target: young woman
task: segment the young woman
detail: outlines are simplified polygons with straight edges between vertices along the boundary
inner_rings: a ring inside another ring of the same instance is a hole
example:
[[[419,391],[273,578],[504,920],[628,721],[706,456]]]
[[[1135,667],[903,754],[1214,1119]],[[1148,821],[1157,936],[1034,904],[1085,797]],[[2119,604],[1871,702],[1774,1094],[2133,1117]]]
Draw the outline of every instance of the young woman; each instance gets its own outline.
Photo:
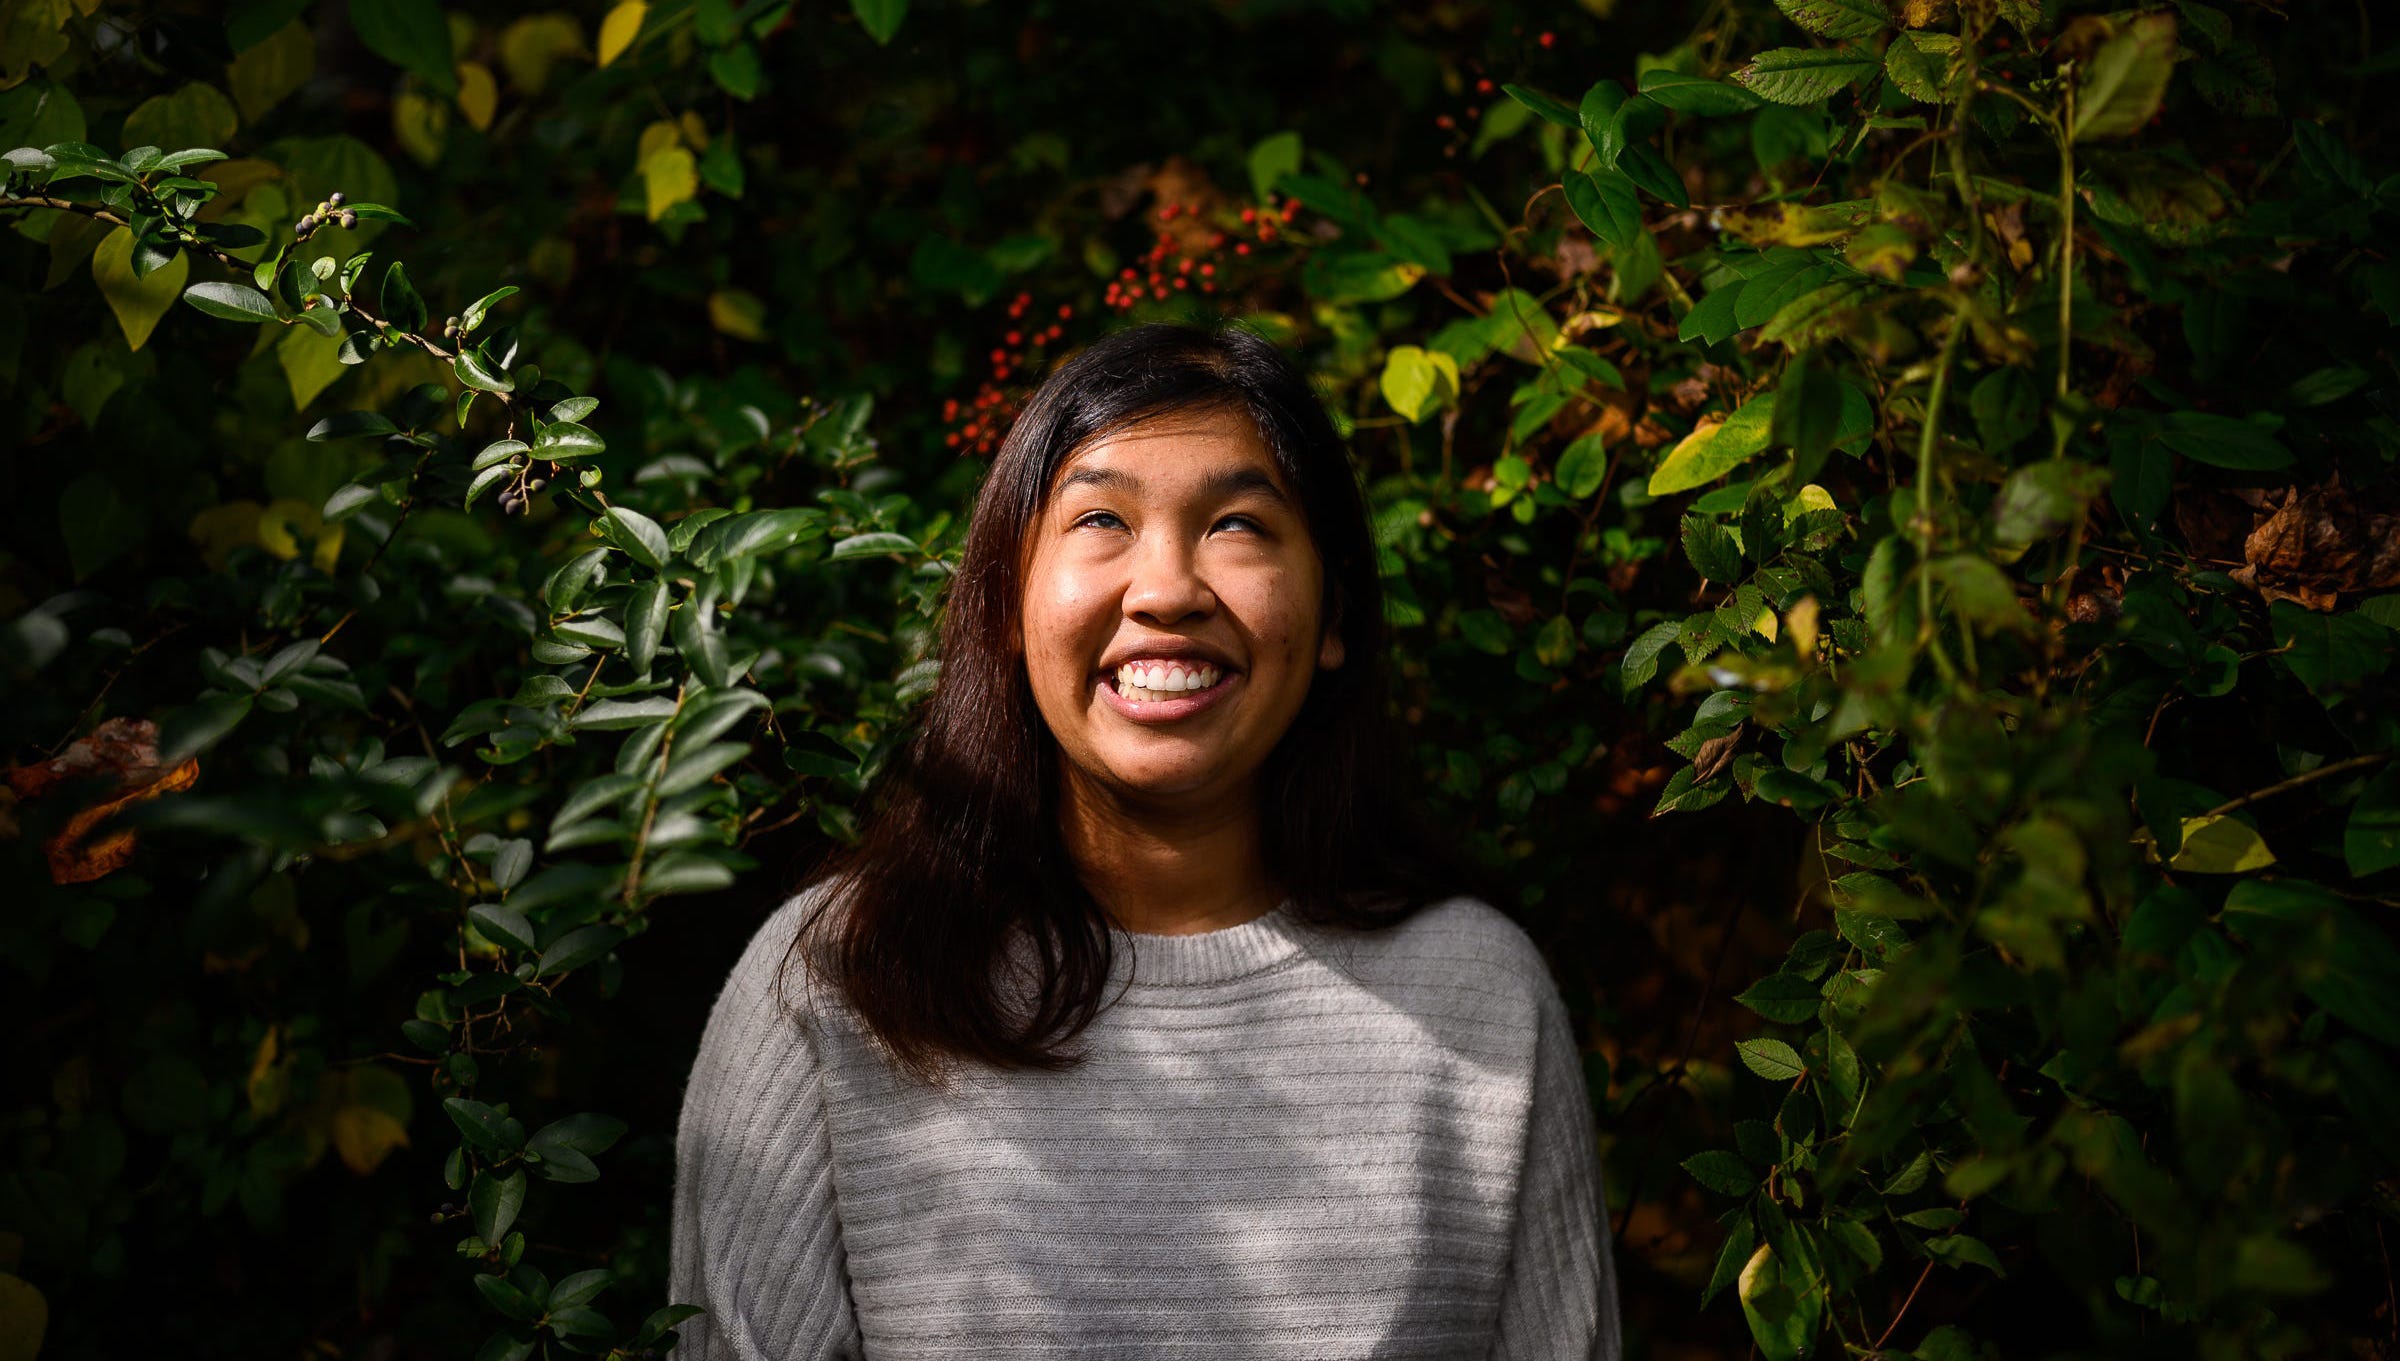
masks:
[[[673,1298],[708,1310],[683,1325],[678,1356],[727,1361],[833,1357],[1608,1358],[1619,1356],[1617,1300],[1578,1044],[1541,954],[1415,824],[1383,703],[1382,595],[1365,507],[1342,445],[1302,375],[1274,346],[1247,331],[1152,325],[1122,331],[1062,364],[1015,422],[980,493],[943,623],[938,688],[876,788],[862,836],[758,931],[714,1003],[679,1125],[672,1236]]]

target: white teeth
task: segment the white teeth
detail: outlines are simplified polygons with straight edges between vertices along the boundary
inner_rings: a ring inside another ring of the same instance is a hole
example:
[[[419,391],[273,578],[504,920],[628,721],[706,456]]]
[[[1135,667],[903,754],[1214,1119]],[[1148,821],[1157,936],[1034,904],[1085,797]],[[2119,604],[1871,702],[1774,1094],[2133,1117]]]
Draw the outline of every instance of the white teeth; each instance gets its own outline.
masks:
[[[1132,697],[1168,696],[1209,688],[1220,679],[1218,668],[1204,663],[1188,667],[1182,663],[1152,665],[1127,664],[1119,668],[1116,675],[1120,691],[1142,691]]]

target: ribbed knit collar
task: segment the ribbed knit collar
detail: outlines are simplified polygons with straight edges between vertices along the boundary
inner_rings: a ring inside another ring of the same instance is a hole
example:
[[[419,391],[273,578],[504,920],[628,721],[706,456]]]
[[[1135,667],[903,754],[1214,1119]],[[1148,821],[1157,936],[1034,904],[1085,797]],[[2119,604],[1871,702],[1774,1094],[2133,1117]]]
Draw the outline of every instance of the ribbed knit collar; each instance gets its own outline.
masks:
[[[1122,984],[1130,974],[1136,985],[1185,986],[1225,981],[1254,974],[1301,953],[1308,927],[1293,914],[1289,897],[1268,912],[1243,924],[1198,933],[1171,935],[1129,932],[1111,925],[1112,952],[1111,987]]]

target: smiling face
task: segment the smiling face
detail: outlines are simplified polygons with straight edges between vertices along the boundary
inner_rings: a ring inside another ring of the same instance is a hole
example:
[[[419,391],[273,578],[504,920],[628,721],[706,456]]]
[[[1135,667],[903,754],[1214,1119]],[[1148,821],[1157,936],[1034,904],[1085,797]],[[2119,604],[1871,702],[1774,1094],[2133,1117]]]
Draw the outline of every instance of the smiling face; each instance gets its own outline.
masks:
[[[1021,644],[1033,697],[1060,748],[1068,781],[1128,803],[1198,807],[1221,799],[1250,797],[1257,772],[1302,707],[1318,669],[1342,665],[1342,637],[1320,617],[1323,570],[1297,499],[1251,421],[1239,411],[1219,409],[1168,415],[1091,441],[1056,470],[1043,511],[1028,531]]]

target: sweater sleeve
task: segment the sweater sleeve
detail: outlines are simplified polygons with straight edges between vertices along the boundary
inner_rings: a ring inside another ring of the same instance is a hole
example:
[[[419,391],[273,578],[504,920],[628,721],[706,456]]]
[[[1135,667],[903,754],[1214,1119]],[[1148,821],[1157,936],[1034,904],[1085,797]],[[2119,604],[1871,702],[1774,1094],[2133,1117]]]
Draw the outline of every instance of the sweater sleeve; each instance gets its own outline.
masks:
[[[1546,981],[1541,993],[1533,1098],[1508,1275],[1503,1288],[1492,1361],[1620,1361],[1621,1347],[1617,1286],[1598,1170],[1595,1130],[1578,1048],[1556,986]]]
[[[769,953],[754,942],[721,991],[707,1023],[683,1099],[676,1146],[670,1253],[671,1300],[707,1310],[678,1325],[674,1357],[689,1361],[855,1361],[862,1356],[834,1190],[822,1078],[812,1040],[797,1021],[774,1005],[763,968]]]

